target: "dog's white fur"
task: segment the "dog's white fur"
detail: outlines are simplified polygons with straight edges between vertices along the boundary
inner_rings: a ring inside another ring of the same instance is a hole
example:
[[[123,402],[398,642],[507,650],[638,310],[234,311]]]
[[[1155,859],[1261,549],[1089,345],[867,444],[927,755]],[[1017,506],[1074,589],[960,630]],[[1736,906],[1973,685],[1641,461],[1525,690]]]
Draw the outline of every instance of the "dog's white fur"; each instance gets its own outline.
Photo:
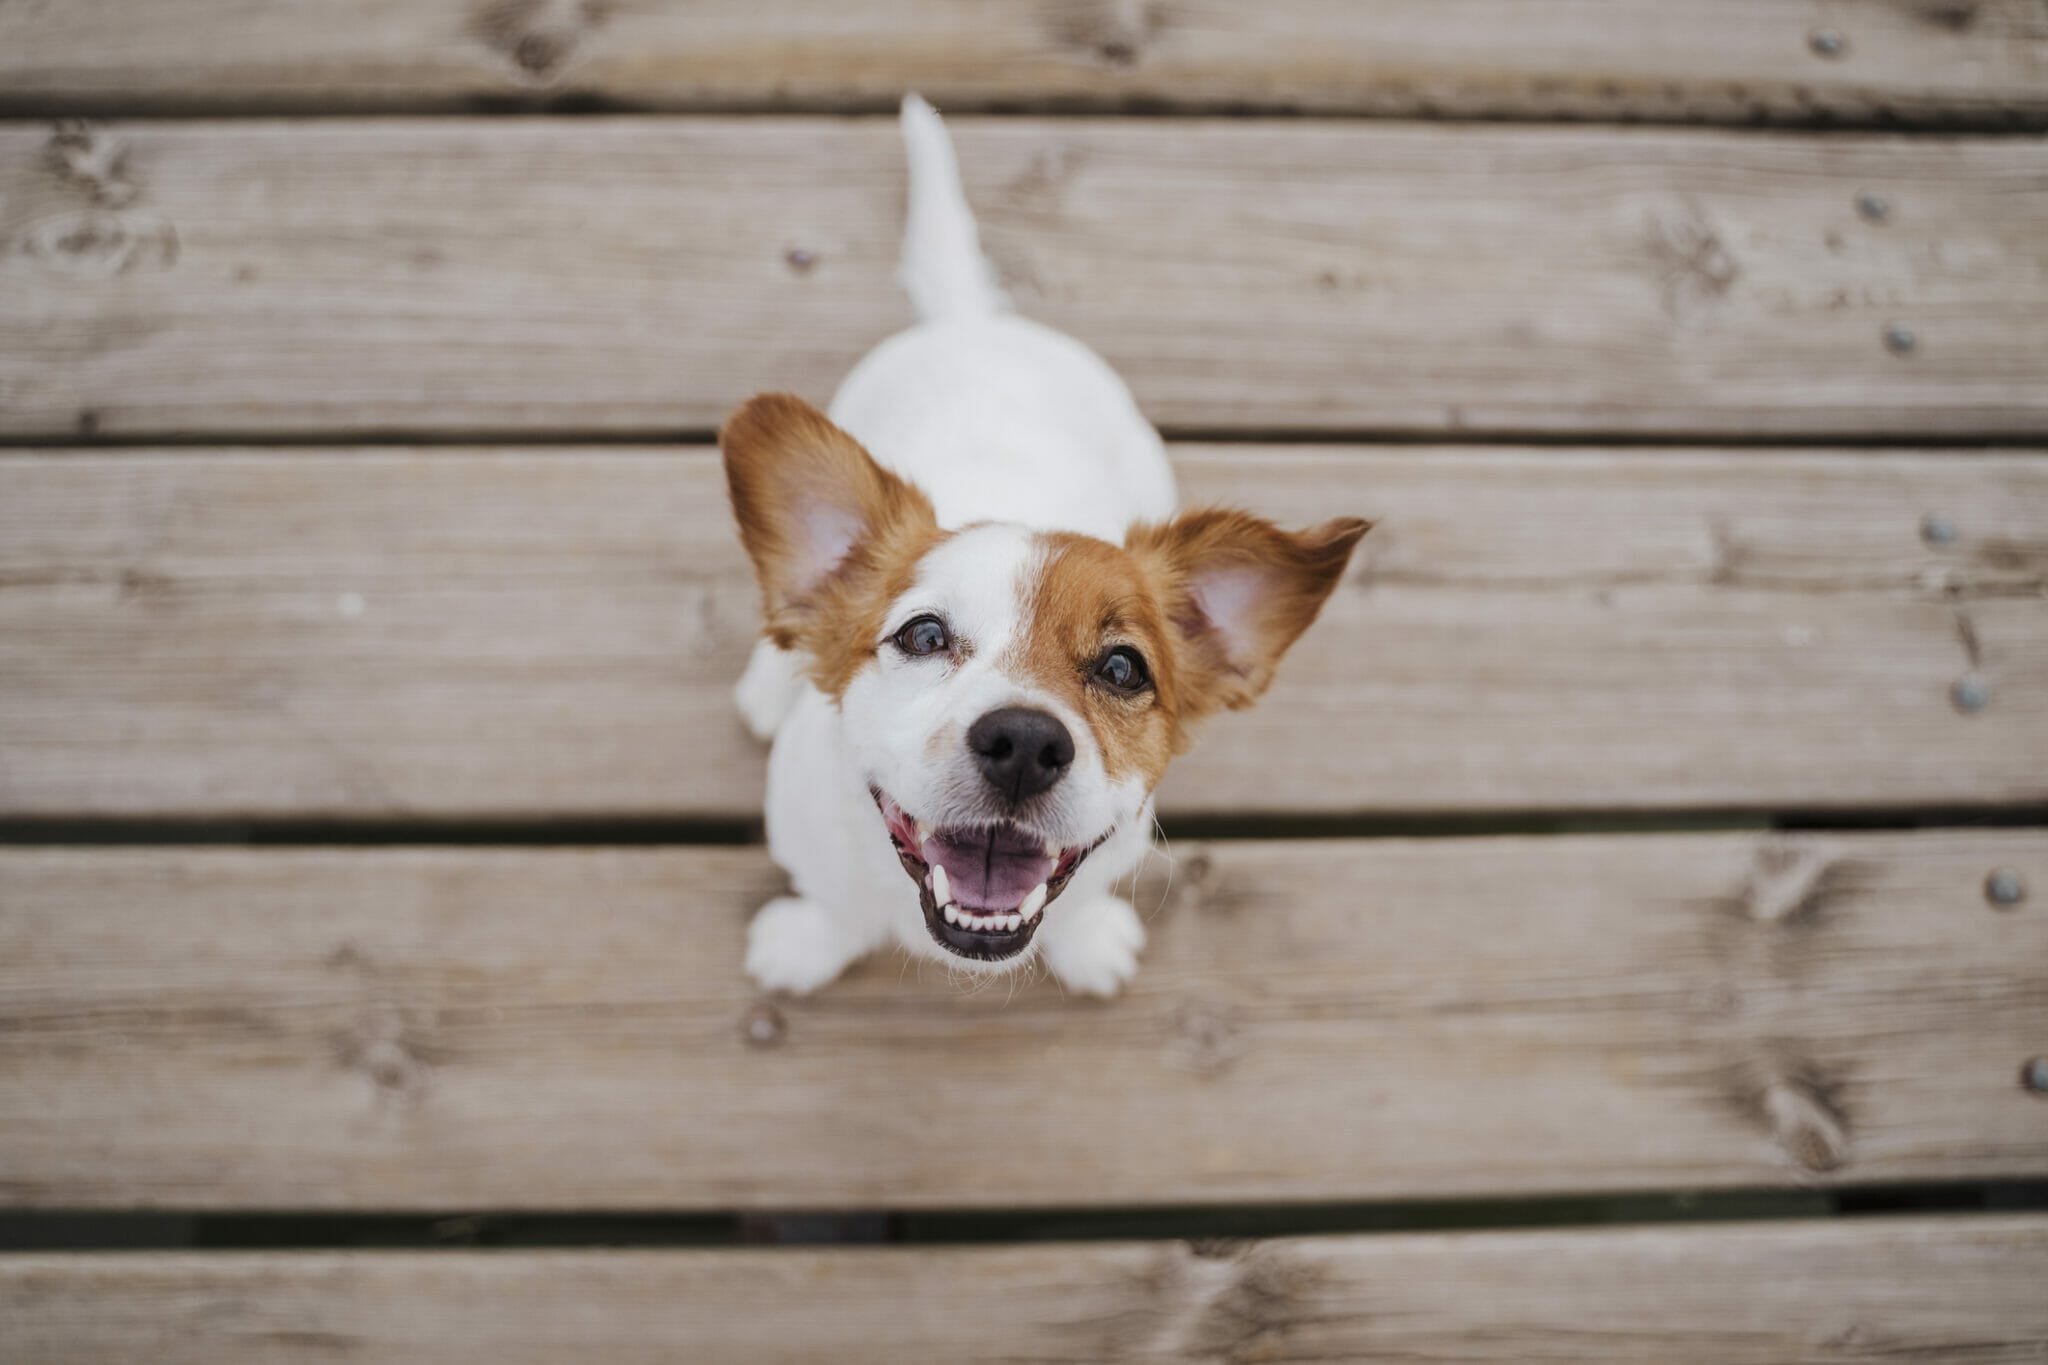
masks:
[[[886,657],[853,680],[837,707],[804,677],[800,661],[764,640],[736,690],[741,712],[758,737],[772,740],[765,821],[771,854],[792,878],[795,894],[765,905],[751,925],[745,968],[764,987],[806,993],[832,980],[857,958],[895,941],[915,955],[968,971],[1011,970],[1037,950],[1068,989],[1112,995],[1134,972],[1145,931],[1133,907],[1114,890],[1150,849],[1151,796],[1134,781],[1111,782],[1084,718],[996,666],[1023,625],[1020,588],[1033,570],[1030,530],[1068,530],[1119,543],[1132,523],[1171,517],[1177,496],[1162,443],[1113,369],[1082,343],[1010,313],[981,251],[947,135],[932,107],[913,95],[902,106],[911,185],[901,279],[923,321],[875,347],[845,379],[828,413],[882,462],[930,496],[942,528],[963,530],[920,564],[917,584],[889,610],[890,628],[934,608],[977,647],[971,660],[942,677],[915,661]],[[1023,957],[991,966],[963,961],[934,945],[868,789],[875,782],[907,809],[929,817],[978,783],[961,737],[974,719],[992,708],[1020,703],[1054,712],[1077,744],[1048,833],[1071,845],[1110,835],[1080,866]]]

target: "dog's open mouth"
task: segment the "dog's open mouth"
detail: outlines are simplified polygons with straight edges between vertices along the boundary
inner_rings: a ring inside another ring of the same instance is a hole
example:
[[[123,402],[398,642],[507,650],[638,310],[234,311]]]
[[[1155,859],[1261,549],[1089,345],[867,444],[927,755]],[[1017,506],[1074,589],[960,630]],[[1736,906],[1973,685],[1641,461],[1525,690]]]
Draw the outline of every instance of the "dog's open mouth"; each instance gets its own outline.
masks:
[[[1032,940],[1046,907],[1060,895],[1084,859],[1103,841],[1081,846],[1060,846],[1022,826],[1010,823],[964,827],[932,827],[908,815],[887,793],[871,788],[901,865],[917,885],[928,931],[938,944],[958,956],[985,961],[1005,960],[1023,951]]]

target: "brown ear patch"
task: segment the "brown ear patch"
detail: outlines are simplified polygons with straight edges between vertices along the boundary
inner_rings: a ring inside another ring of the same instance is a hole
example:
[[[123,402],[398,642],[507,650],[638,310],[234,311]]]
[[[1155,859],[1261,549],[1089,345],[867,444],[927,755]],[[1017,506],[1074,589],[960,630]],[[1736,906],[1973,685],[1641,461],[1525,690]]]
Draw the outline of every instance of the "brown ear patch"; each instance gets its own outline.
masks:
[[[721,429],[720,442],[734,514],[761,589],[765,633],[779,645],[808,653],[817,685],[837,697],[862,663],[872,656],[888,602],[910,586],[918,560],[945,537],[923,492],[878,464],[858,442],[811,405],[788,394],[762,394],[746,402]]]
[[[1201,509],[1183,514],[1168,523],[1136,526],[1127,537],[1127,548],[1149,576],[1175,636],[1181,699],[1177,713],[1186,720],[1220,707],[1239,708],[1250,705],[1269,686],[1282,656],[1315,619],[1371,523],[1355,518],[1339,518],[1301,532],[1290,532],[1249,513],[1228,509]]]

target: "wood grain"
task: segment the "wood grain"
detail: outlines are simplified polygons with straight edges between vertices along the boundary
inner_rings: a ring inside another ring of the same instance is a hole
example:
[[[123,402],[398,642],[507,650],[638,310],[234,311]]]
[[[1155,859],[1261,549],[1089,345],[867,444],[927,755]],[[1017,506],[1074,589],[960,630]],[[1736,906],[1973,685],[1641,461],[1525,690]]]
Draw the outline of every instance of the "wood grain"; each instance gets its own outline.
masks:
[[[1127,375],[1152,418],[1180,432],[1436,432],[1980,437],[2048,433],[2048,141],[1254,121],[963,120],[955,126],[986,245],[1021,308],[1097,346]],[[444,120],[164,123],[86,130],[0,126],[0,435],[662,434],[710,430],[748,392],[775,386],[824,398],[856,358],[909,315],[892,282],[900,232],[901,154],[891,120]],[[1886,349],[1892,324],[1913,331],[1909,354]],[[1857,212],[1866,192],[1888,205],[1880,222]]]
[[[14,112],[376,111],[591,104],[659,109],[883,109],[913,87],[950,108],[1254,109],[1495,118],[1599,118],[1924,124],[2007,121],[2036,125],[2048,114],[2048,18],[2029,0],[1726,0],[1686,6],[1647,0],[1296,0],[1221,6],[1192,0],[865,0],[857,9],[828,0],[572,3],[568,0],[376,0],[283,7],[261,0],[67,0],[0,8],[0,106]],[[1817,51],[1816,33],[1838,35],[1839,52]]]
[[[1179,845],[1135,888],[1154,940],[1131,993],[1107,1005],[1065,999],[1052,985],[969,987],[944,971],[880,957],[810,1000],[764,1001],[740,977],[742,925],[781,882],[759,850],[0,849],[0,1204],[60,1208],[512,1209],[1114,1206],[1983,1179],[2048,1175],[2048,1105],[2019,1084],[2020,1066],[2048,1040],[2048,835],[2018,830],[1814,837],[1717,835]],[[2037,894],[2013,911],[1989,907],[1982,886],[1992,868],[2016,871]]]
[[[577,1357],[619,1362],[718,1361],[766,1362],[1391,1360],[1753,1363],[1891,1358],[2032,1362],[2048,1349],[2048,1218],[2029,1216],[1302,1239],[1199,1248],[1182,1243],[777,1251],[36,1255],[0,1259],[0,1323],[19,1365],[146,1358],[167,1365],[366,1359],[546,1365]]]
[[[1193,448],[1177,452],[1186,499],[1245,504],[1296,525],[1344,512],[1379,518],[1354,571],[1259,708],[1218,720],[1166,777],[1161,804],[1173,815],[1985,806],[2048,801],[2048,459],[2021,453]],[[15,452],[0,459],[0,811],[16,817],[451,819],[753,819],[759,812],[764,752],[743,734],[729,700],[758,619],[714,459],[699,449]],[[1989,688],[1982,711],[1958,712],[1950,689],[1968,675]],[[1931,544],[1921,532],[1926,517],[1944,519],[1955,539]]]

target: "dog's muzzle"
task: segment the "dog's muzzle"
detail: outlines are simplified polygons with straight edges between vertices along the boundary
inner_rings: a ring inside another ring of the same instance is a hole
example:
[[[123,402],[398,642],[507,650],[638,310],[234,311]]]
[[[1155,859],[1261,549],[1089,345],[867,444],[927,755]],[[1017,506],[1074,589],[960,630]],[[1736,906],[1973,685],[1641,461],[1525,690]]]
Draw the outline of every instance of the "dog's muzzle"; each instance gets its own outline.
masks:
[[[979,961],[1001,961],[1022,953],[1034,937],[1046,907],[1057,899],[1083,861],[1108,835],[1084,846],[1060,846],[1018,824],[1008,822],[972,827],[932,827],[910,816],[882,790],[870,788],[901,864],[918,887],[926,925],[935,943],[957,955]]]

